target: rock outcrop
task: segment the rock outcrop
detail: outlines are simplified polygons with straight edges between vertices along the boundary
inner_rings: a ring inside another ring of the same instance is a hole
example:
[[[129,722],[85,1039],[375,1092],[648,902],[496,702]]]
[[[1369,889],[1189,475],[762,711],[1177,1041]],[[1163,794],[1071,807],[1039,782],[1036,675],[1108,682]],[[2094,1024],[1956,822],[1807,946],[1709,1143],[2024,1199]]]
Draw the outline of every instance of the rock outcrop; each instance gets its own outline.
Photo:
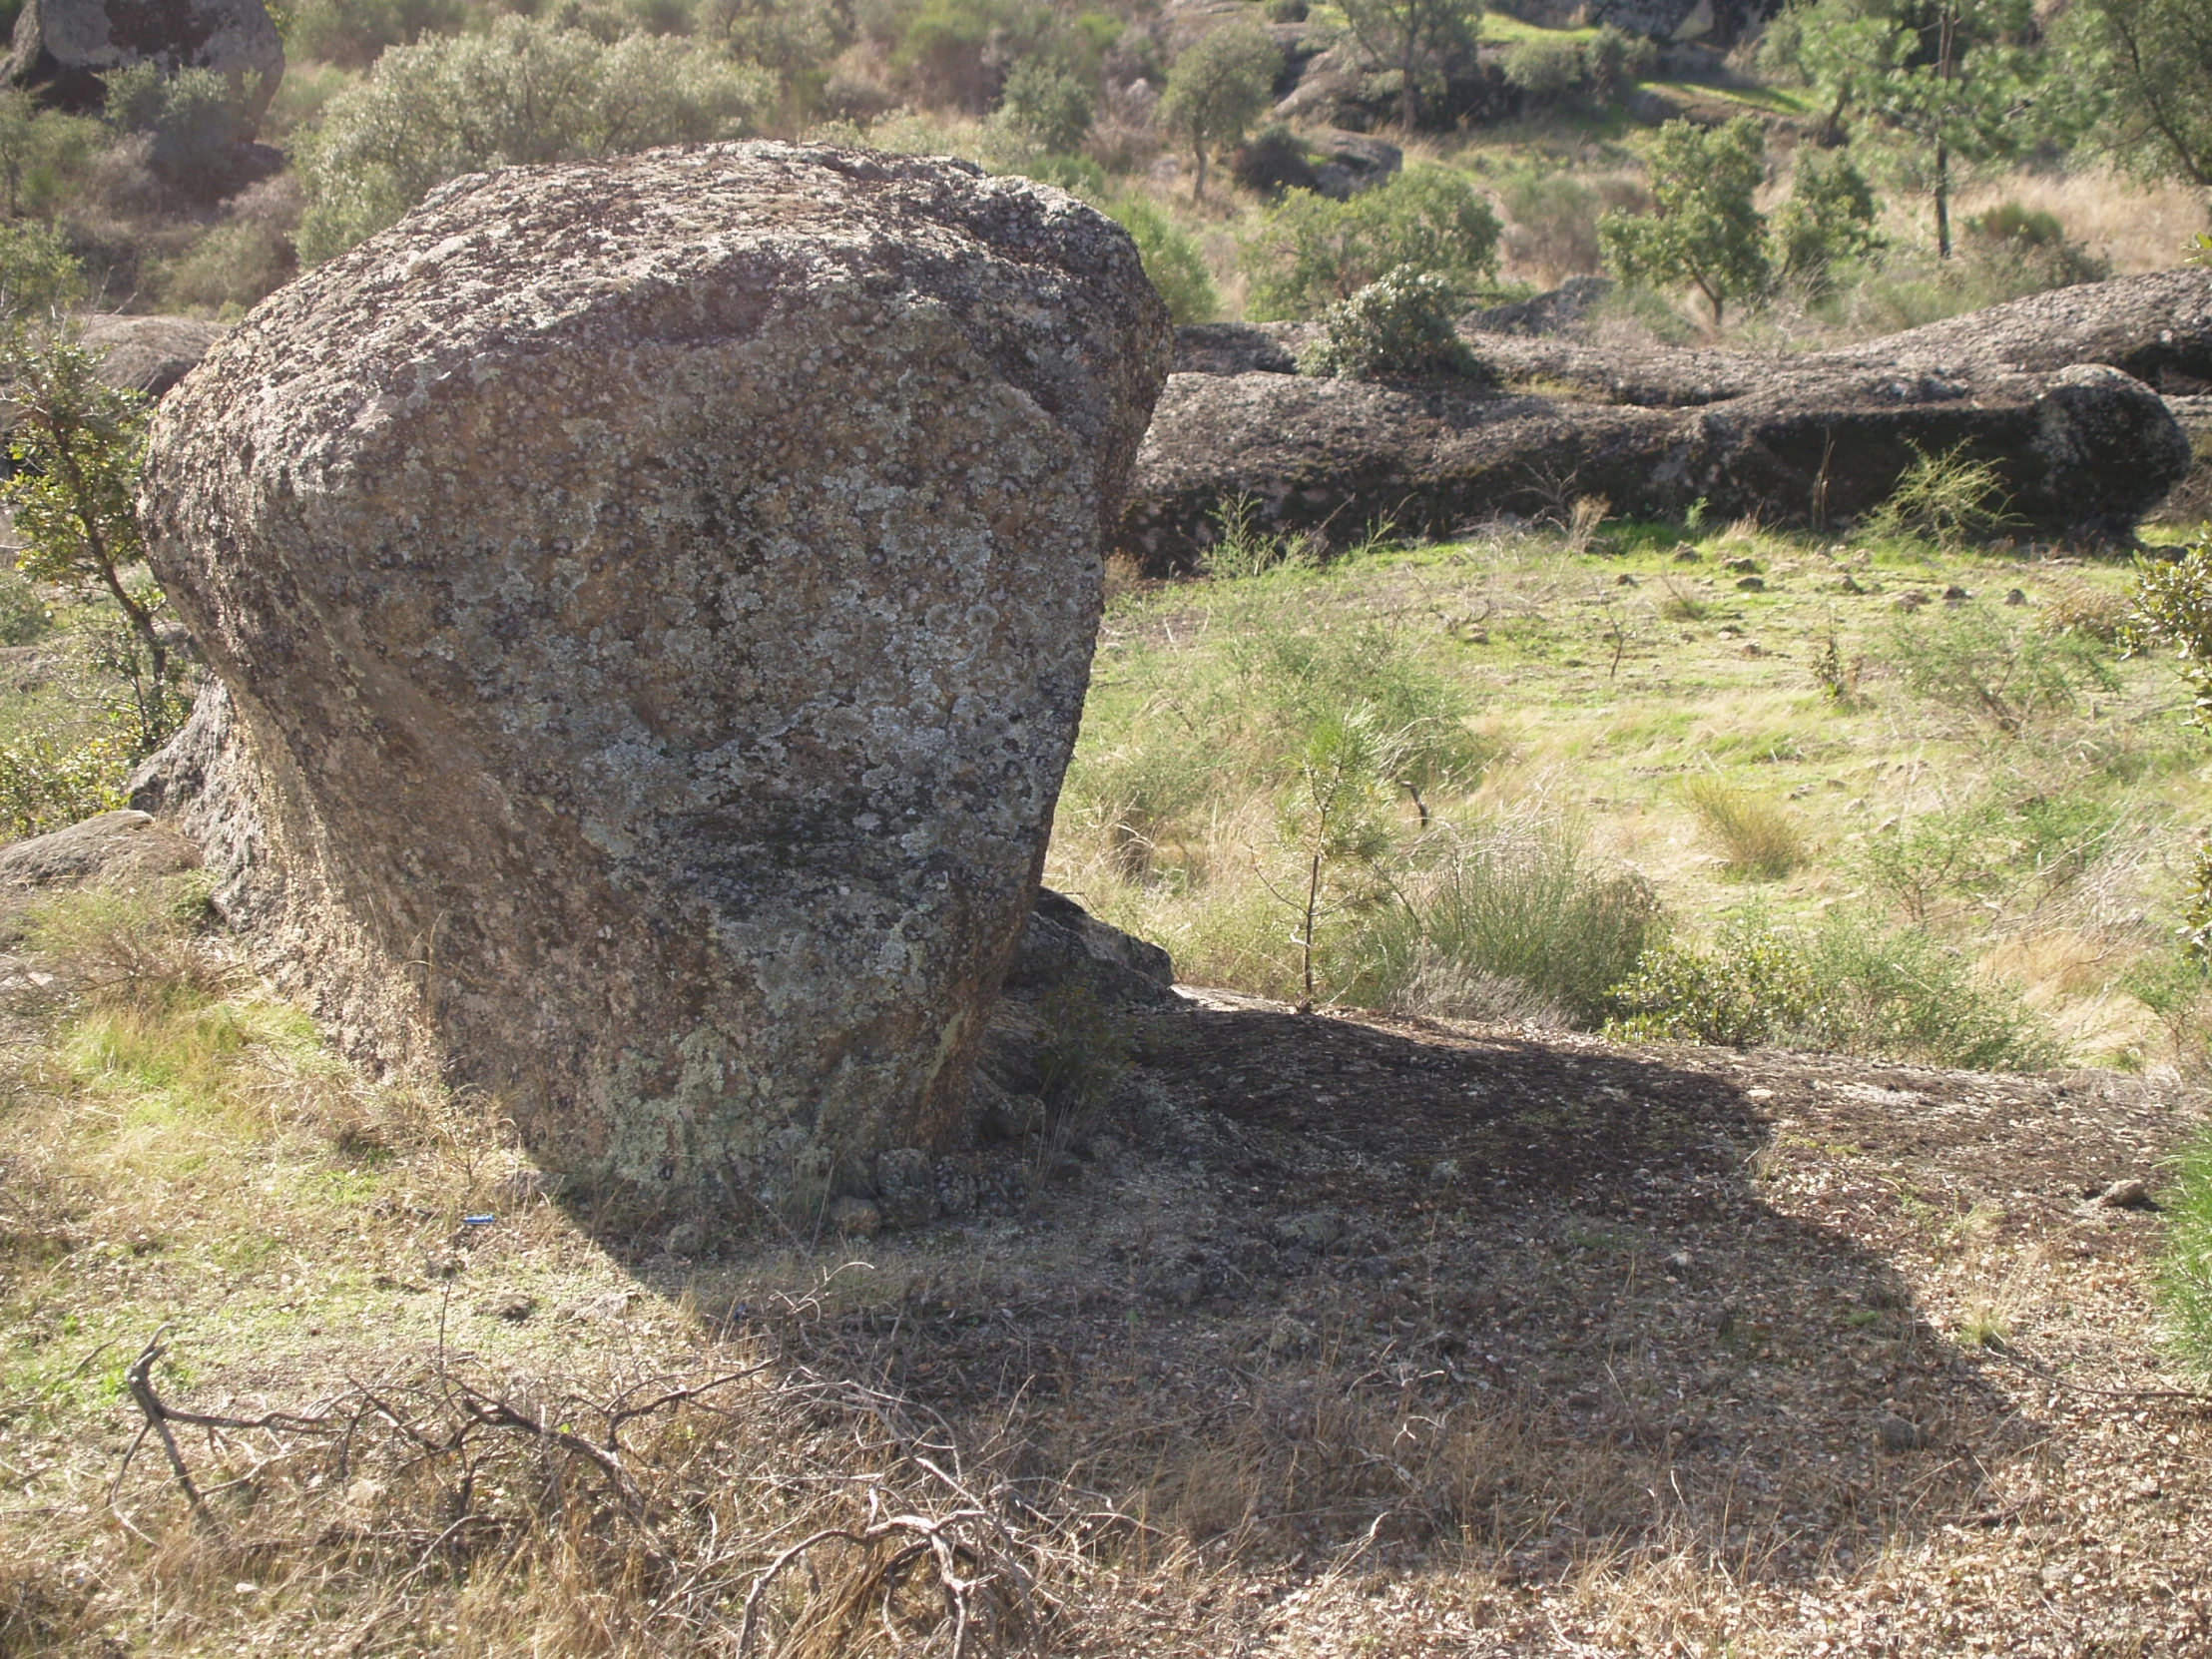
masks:
[[[283,44],[262,0],[29,0],[18,16],[4,78],[11,85],[37,89],[60,107],[79,113],[98,113],[106,94],[100,76],[141,63],[156,63],[167,75],[189,67],[222,73],[242,95],[252,119],[258,122],[276,93],[284,69]]]
[[[0,887],[34,888],[90,882],[123,882],[169,874],[197,866],[201,859],[197,845],[187,836],[143,811],[119,810],[96,815],[69,827],[0,847]]]
[[[1701,498],[1715,515],[1759,514],[1770,522],[1841,524],[1883,502],[1916,456],[1965,444],[1971,457],[1997,466],[2019,535],[2061,539],[2122,539],[2190,470],[2190,442],[2164,402],[2135,372],[2174,382],[2212,369],[2212,274],[2188,270],[2059,290],[1844,350],[1777,358],[1732,351],[1605,347],[1545,332],[1544,300],[1468,319],[1515,332],[1461,331],[1498,384],[1426,379],[1372,383],[1301,378],[1287,372],[1312,328],[1282,324],[1178,330],[1178,362],[1139,460],[1118,543],[1156,573],[1187,566],[1202,552],[1222,501],[1249,495],[1267,526],[1349,543],[1385,518],[1404,534],[1441,535],[1490,517],[1555,511],[1561,493],[1603,496],[1623,515],[1673,516]]]
[[[101,313],[85,318],[80,329],[81,342],[102,353],[101,379],[118,388],[139,391],[157,399],[167,394],[229,330],[227,325],[203,319],[169,315],[129,315]]]
[[[135,798],[165,799],[192,770],[220,897],[355,1050],[491,1092],[542,1157],[662,1208],[812,1201],[880,1153],[954,1136],[988,1009],[1028,917],[1051,814],[1085,692],[1102,584],[1100,549],[1169,359],[1168,321],[1124,232],[1066,195],[950,162],[749,144],[457,179],[396,227],[266,300],[162,405],[142,499],[155,567],[226,685]]]

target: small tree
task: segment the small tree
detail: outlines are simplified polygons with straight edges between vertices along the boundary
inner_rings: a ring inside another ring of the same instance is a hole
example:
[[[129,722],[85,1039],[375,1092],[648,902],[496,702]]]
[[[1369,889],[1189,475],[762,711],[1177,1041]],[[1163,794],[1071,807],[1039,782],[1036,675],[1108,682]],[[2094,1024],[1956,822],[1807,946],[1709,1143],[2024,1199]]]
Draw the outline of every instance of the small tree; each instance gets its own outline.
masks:
[[[1372,59],[1397,72],[1400,78],[1396,111],[1397,124],[1409,133],[1418,123],[1423,82],[1440,80],[1440,68],[1454,56],[1472,56],[1482,10],[1481,0],[1343,0],[1342,9],[1357,41]]]
[[[1298,760],[1299,774],[1279,799],[1278,839],[1283,848],[1298,856],[1298,878],[1287,886],[1266,881],[1272,895],[1294,913],[1291,942],[1300,948],[1303,992],[1299,1010],[1310,1013],[1316,1000],[1315,962],[1319,927],[1329,914],[1376,897],[1378,866],[1395,845],[1395,777],[1402,755],[1402,741],[1379,729],[1368,709],[1324,713],[1311,725]]]
[[[1192,148],[1195,160],[1194,200],[1202,200],[1209,150],[1236,144],[1270,105],[1274,83],[1282,68],[1283,58],[1264,26],[1255,21],[1241,20],[1216,29],[1185,50],[1171,66],[1159,112],[1163,122]]]
[[[1718,327],[1728,300],[1765,289],[1769,278],[1764,218],[1754,208],[1754,194],[1764,176],[1764,138],[1758,123],[1742,116],[1711,132],[1681,119],[1664,124],[1655,139],[1649,161],[1656,212],[1649,216],[1609,213],[1599,223],[1600,246],[1606,266],[1623,280],[1672,287],[1692,284],[1706,297]]]
[[[0,369],[18,413],[11,451],[17,470],[0,488],[25,544],[17,565],[26,576],[83,590],[106,591],[130,629],[137,746],[142,754],[167,741],[182,714],[171,653],[155,622],[161,596],[135,593],[125,575],[145,558],[134,499],[146,438],[148,403],[141,395],[109,387],[97,377],[98,355],[68,337],[36,344],[19,329],[0,344]],[[120,655],[112,642],[103,654]]]

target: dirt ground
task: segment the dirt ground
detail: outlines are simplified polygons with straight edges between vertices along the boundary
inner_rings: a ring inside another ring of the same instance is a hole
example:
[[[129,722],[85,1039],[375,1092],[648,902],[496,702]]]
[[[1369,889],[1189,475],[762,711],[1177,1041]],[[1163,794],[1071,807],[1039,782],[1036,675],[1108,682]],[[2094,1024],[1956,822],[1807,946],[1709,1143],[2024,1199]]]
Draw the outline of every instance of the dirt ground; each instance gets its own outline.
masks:
[[[903,1324],[892,1342],[869,1341],[890,1384],[971,1425],[1000,1419],[1014,1400],[1042,1465],[1119,1464],[1124,1492],[1140,1472],[1096,1443],[1114,1424],[1156,1462],[1146,1496],[1236,1562],[1196,1604],[1177,1597],[1142,1651],[1293,1653],[1867,1652],[2162,1653],[2212,1650],[2212,1581],[2206,1578],[2212,1414],[2162,1371],[2149,1282],[2156,1214],[2094,1202],[2118,1180],[2158,1181],[2160,1160],[2202,1109],[2179,1090],[2106,1075],[1995,1077],[1795,1054],[1627,1049],[1593,1040],[1350,1015],[1305,1016],[1243,996],[1195,992],[1173,1010],[1141,1016],[1117,1134],[1028,1220],[876,1245],[866,1273],[894,1283]],[[697,1274],[693,1295],[745,1297],[746,1273]],[[1116,1628],[1074,1651],[1126,1649],[1133,1632]]]
[[[383,1183],[313,1238],[192,1271],[190,1181],[104,1220],[91,1191],[35,1269],[18,1254],[6,1296],[16,1382],[59,1377],[106,1332],[111,1365],[166,1318],[191,1364],[160,1383],[171,1401],[236,1412],[301,1403],[337,1379],[435,1351],[511,1377],[623,1357],[662,1371],[764,1363],[785,1377],[851,1379],[940,1432],[1007,1512],[1097,1519],[1053,1593],[1045,1651],[1174,1655],[2175,1653],[2212,1652],[2212,1411],[2165,1368],[2152,1293],[2158,1214],[2096,1201],[2117,1180],[2160,1181],[2160,1159],[2201,1121],[2204,1101],[2178,1087],[2106,1073],[2001,1077],[1788,1053],[1629,1048],[1562,1034],[1291,1010],[1238,995],[1185,991],[1174,1005],[1129,1015],[1130,1061],[1096,1130],[1057,1162],[1017,1144],[975,1155],[986,1203],[968,1215],[873,1239],[758,1238],[688,1257],[615,1243],[494,1169]],[[478,1633],[422,1580],[332,1624],[333,1568],[289,1598],[163,1626],[144,1610],[186,1517],[158,1458],[144,1454],[119,1492],[151,1550],[103,1522],[100,1499],[137,1419],[112,1387],[76,1415],[0,1406],[1,1536],[94,1584],[81,1652],[734,1652],[728,1637],[545,1646]],[[494,1225],[455,1227],[455,1204],[504,1193]],[[127,1221],[162,1242],[142,1255],[100,1248]],[[11,1202],[61,1188],[18,1162]]]

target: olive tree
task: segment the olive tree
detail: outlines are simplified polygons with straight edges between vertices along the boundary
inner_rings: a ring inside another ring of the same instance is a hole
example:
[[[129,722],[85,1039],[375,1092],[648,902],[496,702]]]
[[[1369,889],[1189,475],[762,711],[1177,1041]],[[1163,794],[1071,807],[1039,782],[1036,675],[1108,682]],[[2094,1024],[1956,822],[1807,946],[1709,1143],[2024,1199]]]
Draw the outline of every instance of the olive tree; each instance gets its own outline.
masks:
[[[1253,20],[1240,20],[1217,28],[1183,51],[1170,68],[1160,108],[1160,120],[1190,146],[1195,158],[1194,199],[1202,200],[1209,150],[1238,143],[1270,104],[1274,82],[1282,70],[1283,58],[1264,26]]]
[[[2115,158],[2140,173],[2178,176],[2198,186],[2212,187],[2212,7],[2199,0],[2084,0],[2065,15],[2069,66],[2096,101],[2104,138]]]
[[[301,260],[312,265],[343,251],[392,223],[448,177],[504,165],[526,165],[614,156],[664,145],[744,136],[776,91],[768,73],[691,40],[634,34],[608,44],[585,32],[508,14],[486,34],[427,39],[383,52],[366,78],[331,100],[319,132],[300,159],[308,202],[297,239]]]

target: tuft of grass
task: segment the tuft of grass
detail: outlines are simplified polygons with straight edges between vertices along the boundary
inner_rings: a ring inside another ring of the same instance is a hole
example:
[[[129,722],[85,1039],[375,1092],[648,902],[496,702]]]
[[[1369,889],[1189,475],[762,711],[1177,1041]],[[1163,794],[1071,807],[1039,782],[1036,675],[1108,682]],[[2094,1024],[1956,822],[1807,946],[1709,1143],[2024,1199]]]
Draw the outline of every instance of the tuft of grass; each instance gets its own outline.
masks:
[[[2166,1241],[2158,1282],[2170,1343],[2183,1364],[2201,1380],[2212,1383],[2212,1133],[2203,1133],[2185,1146],[2172,1160],[2173,1184],[2160,1198],[2165,1211]]]
[[[1430,843],[1425,866],[1400,880],[1399,900],[1344,941],[1338,974],[1348,1001],[1436,1016],[1592,1027],[1604,1020],[1608,992],[1664,930],[1664,916],[1649,885],[1633,873],[1604,868],[1589,853],[1586,829],[1577,819],[1525,813],[1465,830],[1444,830]]]
[[[1780,879],[1803,864],[1808,853],[1801,824],[1792,812],[1769,799],[1737,789],[1713,774],[1691,778],[1685,791],[1705,835],[1731,873],[1750,879]]]

